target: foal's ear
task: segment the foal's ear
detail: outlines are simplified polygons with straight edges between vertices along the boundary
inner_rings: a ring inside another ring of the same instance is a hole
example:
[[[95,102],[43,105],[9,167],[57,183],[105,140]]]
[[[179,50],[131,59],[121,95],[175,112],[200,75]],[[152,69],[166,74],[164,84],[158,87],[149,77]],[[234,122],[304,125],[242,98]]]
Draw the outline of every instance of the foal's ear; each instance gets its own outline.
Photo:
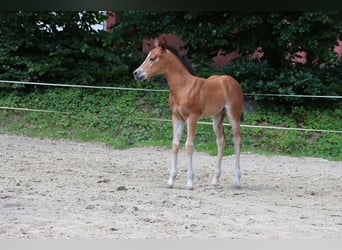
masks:
[[[167,45],[167,42],[165,37],[162,37],[159,42],[159,46],[163,49],[166,49]]]

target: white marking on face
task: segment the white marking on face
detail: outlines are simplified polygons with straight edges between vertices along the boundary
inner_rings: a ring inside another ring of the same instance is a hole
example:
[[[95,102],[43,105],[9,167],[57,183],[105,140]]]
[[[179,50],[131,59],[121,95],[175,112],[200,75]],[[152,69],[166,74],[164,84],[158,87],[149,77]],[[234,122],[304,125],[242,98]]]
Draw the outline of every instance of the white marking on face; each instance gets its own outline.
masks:
[[[147,56],[143,62],[134,72],[135,76],[134,76],[136,80],[140,81],[139,80],[139,79],[143,74],[144,76],[144,78],[146,78],[145,75],[146,73],[145,72],[142,68],[143,65],[147,62],[148,62],[148,58],[150,57],[151,53],[150,51]]]
[[[145,65],[145,63],[147,67],[151,68],[154,64],[155,63],[157,62],[159,58],[157,56],[153,57],[151,57],[151,51],[150,51],[147,56],[143,63],[140,65]]]
[[[151,67],[157,62],[159,58],[157,56],[151,57],[151,54],[149,57],[149,61],[148,59],[149,63],[149,67]]]
[[[145,64],[149,58],[151,54],[151,51],[150,51],[142,64]]]

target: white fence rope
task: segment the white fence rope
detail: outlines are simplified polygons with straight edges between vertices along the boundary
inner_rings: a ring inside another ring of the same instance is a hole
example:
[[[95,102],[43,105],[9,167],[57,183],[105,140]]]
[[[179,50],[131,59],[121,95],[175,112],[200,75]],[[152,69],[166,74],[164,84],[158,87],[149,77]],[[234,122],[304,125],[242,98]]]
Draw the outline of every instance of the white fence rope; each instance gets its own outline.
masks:
[[[300,131],[315,132],[319,132],[338,133],[342,133],[342,131],[334,130],[325,130],[306,128],[296,128],[286,127],[270,126],[250,125],[241,124],[240,127],[251,128],[269,129],[288,130]],[[150,120],[164,122],[172,122],[172,120],[159,118],[147,118],[149,119],[141,118],[136,118],[134,119],[146,120]],[[208,125],[212,125],[212,122],[198,121],[198,124]],[[224,126],[231,126],[231,124],[227,123],[223,123]]]
[[[304,98],[318,98],[335,99],[342,99],[342,96],[331,96],[313,95],[299,95],[281,94],[249,94],[247,93],[243,95],[250,96],[257,96],[274,97],[287,97]]]
[[[69,112],[65,112],[50,110],[33,109],[29,108],[22,108],[8,107],[0,106],[0,109],[9,110],[27,111],[38,112],[49,113],[53,113],[68,114],[72,114]]]
[[[5,83],[11,84],[30,85],[48,86],[57,87],[65,87],[78,88],[99,89],[118,90],[135,91],[156,92],[169,92],[169,90],[167,89],[156,89],[136,88],[116,87],[106,86],[102,86],[80,85],[64,84],[52,83],[32,82],[22,81],[18,81],[0,80],[0,82]],[[317,98],[338,99],[342,99],[342,96],[333,96],[311,95],[300,95],[278,94],[262,94],[246,93],[243,95],[250,96],[256,96],[277,97],[285,97],[306,98]]]
[[[157,92],[167,92],[170,90],[164,89],[165,90],[157,89],[131,88],[120,87],[100,86],[76,85],[64,84],[48,83],[32,82],[16,81],[0,80],[0,82],[14,84],[37,85],[43,86],[66,87],[82,88],[95,89],[123,90],[134,91]],[[251,128],[270,129],[285,130],[300,131],[315,132],[338,133],[342,133],[342,131],[336,130],[326,130],[306,128],[278,127],[280,126],[269,126],[251,125],[241,124],[240,127]],[[246,95],[282,97],[293,97],[304,98],[308,97],[317,98],[332,98],[341,99],[342,96],[328,96],[306,95],[294,95],[272,94],[244,94]],[[73,114],[69,112],[65,112],[50,110],[46,110],[27,108],[3,107],[0,106],[0,109],[8,110],[29,111],[33,112],[56,113],[69,115]],[[159,118],[141,118],[135,117],[135,119],[144,120],[156,121],[163,122],[172,122],[171,120]],[[198,124],[211,125],[213,124],[209,122],[199,121]],[[231,126],[227,123],[224,123],[225,126]]]
[[[28,85],[50,86],[55,87],[64,87],[79,88],[98,89],[118,90],[136,91],[155,92],[169,92],[169,90],[167,89],[155,89],[135,88],[118,87],[104,86],[76,85],[66,84],[48,83],[34,82],[14,81],[0,80],[0,82],[5,83],[15,84]]]

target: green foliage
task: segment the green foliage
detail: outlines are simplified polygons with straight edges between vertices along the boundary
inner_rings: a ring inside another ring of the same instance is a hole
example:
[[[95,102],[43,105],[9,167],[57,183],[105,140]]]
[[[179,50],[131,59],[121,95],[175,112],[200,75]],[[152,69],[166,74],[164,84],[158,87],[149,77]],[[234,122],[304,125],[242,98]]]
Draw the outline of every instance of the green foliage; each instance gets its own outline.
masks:
[[[179,36],[188,43],[184,46],[188,48],[192,59],[197,63],[210,63],[210,59],[221,49],[228,53],[239,48],[243,56],[247,56],[261,46],[265,53],[265,58],[273,67],[282,66],[281,64],[288,63],[285,58],[288,54],[292,55],[295,52],[301,50],[307,51],[309,58],[316,58],[325,62],[329,61],[334,54],[328,50],[336,43],[336,39],[342,32],[341,16],[339,12],[332,12],[328,13],[318,12],[231,12],[224,11],[220,12],[201,12],[197,11],[171,12],[123,11],[119,13],[122,21],[119,25],[114,27],[114,31],[132,30],[136,30],[139,38],[153,38],[158,36],[163,33],[173,33]]]
[[[91,85],[121,85],[131,78],[131,73],[144,59],[142,52],[142,39],[156,37],[163,33],[174,33],[187,42],[184,47],[188,49],[188,54],[203,74],[209,76],[211,59],[221,50],[226,53],[239,49],[239,57],[222,70],[218,69],[212,74],[219,72],[232,75],[240,81],[245,93],[267,93],[341,95],[342,91],[341,61],[337,61],[333,48],[342,32],[341,12],[225,12],[179,11],[175,12],[119,11],[120,23],[114,26],[111,33],[93,30],[92,25],[105,20],[108,16],[96,11],[70,12],[29,12],[17,11],[15,12],[0,12],[0,78],[6,80],[16,80]],[[307,53],[308,63],[304,65],[292,64],[290,59],[295,57],[295,51],[303,51]],[[249,59],[250,54],[259,48],[263,50],[264,55],[260,61]],[[0,87],[20,88],[22,85],[0,83]],[[291,104],[292,100],[288,98],[287,103]],[[164,80],[159,86],[165,86]],[[296,105],[301,103],[295,100]],[[135,85],[129,81],[130,86]],[[283,101],[277,104],[283,105]]]
[[[332,65],[327,64],[324,68],[310,68],[303,65],[296,65],[296,67],[284,67],[281,71],[277,71],[269,65],[267,61],[251,60],[241,60],[237,59],[230,64],[219,69],[218,73],[231,75],[237,79],[240,83],[244,92],[250,94],[261,94],[265,93],[270,94],[299,95],[308,95],[337,96],[342,94],[341,88],[342,82],[342,78],[337,79],[342,73],[336,69],[341,69],[341,64],[337,62]],[[270,97],[256,96],[255,99],[261,101],[265,101],[275,103],[278,105],[282,105],[286,104],[287,106],[298,105],[303,105],[309,102],[312,104],[321,105],[322,103],[320,99],[305,98],[307,99],[290,97],[279,99],[270,99]],[[330,102],[326,102],[326,105],[330,105]]]
[[[342,135],[334,133],[309,132],[297,131],[291,131],[255,129],[248,131],[254,150],[264,150],[282,154],[290,154],[296,156],[311,155],[309,156],[329,155],[328,158],[341,159],[342,153],[341,147],[342,139]],[[340,130],[340,126],[342,119],[341,104],[339,104],[336,109],[326,110],[318,110],[300,106],[292,108],[292,113],[283,116],[281,112],[271,112],[265,109],[261,110],[256,113],[251,113],[246,116],[246,123],[257,125],[272,125],[287,127],[312,128],[326,130]]]
[[[109,84],[127,74],[127,66],[121,62],[119,55],[113,53],[112,46],[112,42],[107,32],[93,30],[92,25],[104,20],[108,17],[96,11],[72,12],[26,12],[19,11],[15,12],[0,12],[0,78],[3,80],[11,80],[76,84],[92,85],[101,84]],[[11,87],[16,88],[22,85],[11,85]],[[8,87],[8,85],[0,85],[4,87]]]
[[[188,50],[188,55],[197,65],[199,74],[205,77],[218,72],[231,75],[240,81],[245,93],[305,94],[310,95],[342,95],[341,61],[337,60],[337,56],[333,49],[342,33],[341,12],[239,12],[206,12],[194,11],[172,12],[124,11],[119,13],[121,20],[120,24],[113,28],[113,34],[117,36],[118,46],[123,48],[126,42],[130,41],[129,47],[132,51],[141,50],[141,39],[146,38],[154,38],[163,33],[172,33],[177,35],[187,42],[184,47]],[[238,49],[240,57],[222,69],[213,70],[208,69],[212,59],[221,49],[225,54]],[[305,51],[307,55],[307,64],[303,65],[290,61],[295,58],[298,51]],[[250,55],[260,47],[263,53],[261,60],[250,60]],[[305,103],[307,99],[293,101],[297,105]],[[287,99],[287,105],[291,105],[292,99]],[[284,105],[282,101],[277,105]],[[125,37],[120,39],[124,32]],[[277,98],[272,101],[277,102]]]
[[[273,87],[268,83],[274,80],[277,74],[275,70],[269,65],[267,61],[245,60],[234,60],[234,62],[226,66],[225,66],[218,70],[221,74],[225,74],[230,75],[237,79],[240,83],[245,93],[273,93],[275,89],[269,89]]]
[[[148,92],[72,89],[58,89],[38,89],[28,94],[21,91],[14,91],[9,94],[5,91],[0,92],[0,106],[31,108],[67,112],[70,114],[30,112],[7,110],[0,109],[0,133],[13,133],[39,137],[64,138],[74,140],[103,142],[118,148],[124,148],[145,145],[154,145],[170,147],[172,140],[172,122],[154,120],[157,118],[171,120],[171,114],[167,102],[168,92]],[[289,131],[272,129],[252,128],[241,127],[244,151],[301,156],[312,156],[338,160],[342,160],[342,134],[317,132]],[[330,109],[305,106],[294,106],[289,114],[280,109],[271,109],[267,106],[258,106],[257,112],[245,114],[243,124],[300,128],[310,128],[326,130],[340,130],[342,121],[342,108],[341,103],[335,103]],[[211,125],[198,124],[195,142],[196,150],[205,151],[215,155],[217,151],[215,136]],[[227,137],[226,149],[225,154],[233,154],[231,127],[226,126],[225,130]],[[182,141],[184,145],[186,133],[185,129]]]
[[[109,85],[145,88],[167,88],[163,77],[141,83],[131,82],[131,73],[144,59],[141,49],[143,38],[154,38],[163,33],[174,33],[187,42],[188,55],[197,66],[199,75],[204,77],[219,73],[232,75],[240,81],[245,93],[257,94],[262,93],[332,95],[342,95],[342,62],[336,58],[333,48],[342,33],[341,12],[200,12],[196,11],[167,12],[127,11],[118,12],[121,21],[110,33],[93,30],[92,25],[100,22],[107,17],[96,11],[72,12],[17,12],[0,12],[0,78],[4,80],[15,80],[90,85]],[[144,145],[170,145],[172,138],[171,122],[153,121],[154,118],[171,119],[167,101],[167,92],[144,92],[26,87],[24,91],[20,89],[23,85],[0,84],[0,106],[31,108],[67,112],[71,114],[26,112],[0,109],[0,133],[6,132],[37,136],[104,142],[117,147]],[[258,108],[256,113],[245,114],[245,124],[340,130],[342,120],[341,103],[337,100],[325,101],[321,99],[271,98],[258,98]],[[244,150],[306,156],[317,156],[341,160],[342,134],[257,129],[253,128],[242,128]],[[198,125],[195,148],[216,154],[216,144],[212,126]],[[222,69],[213,69],[209,67],[211,60],[219,50],[228,53],[239,48],[239,58]],[[296,51],[306,51],[308,63],[304,65],[290,62]],[[261,46],[264,56],[259,60],[250,60],[250,54]],[[233,153],[230,140],[228,140],[226,153]],[[231,131],[227,128],[227,138],[231,138]]]

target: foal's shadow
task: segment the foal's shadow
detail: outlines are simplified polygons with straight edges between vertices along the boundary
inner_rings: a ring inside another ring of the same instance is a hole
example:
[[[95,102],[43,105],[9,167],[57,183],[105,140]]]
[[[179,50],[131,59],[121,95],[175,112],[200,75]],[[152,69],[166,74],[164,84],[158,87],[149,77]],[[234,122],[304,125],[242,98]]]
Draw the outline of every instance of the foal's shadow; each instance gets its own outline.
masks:
[[[275,190],[275,187],[267,185],[243,185],[239,186],[228,184],[220,184],[214,185],[211,184],[207,185],[199,186],[198,188],[204,189],[204,191],[208,191],[206,190],[213,191],[224,191],[247,192],[259,192]],[[193,188],[196,189],[196,187]]]

